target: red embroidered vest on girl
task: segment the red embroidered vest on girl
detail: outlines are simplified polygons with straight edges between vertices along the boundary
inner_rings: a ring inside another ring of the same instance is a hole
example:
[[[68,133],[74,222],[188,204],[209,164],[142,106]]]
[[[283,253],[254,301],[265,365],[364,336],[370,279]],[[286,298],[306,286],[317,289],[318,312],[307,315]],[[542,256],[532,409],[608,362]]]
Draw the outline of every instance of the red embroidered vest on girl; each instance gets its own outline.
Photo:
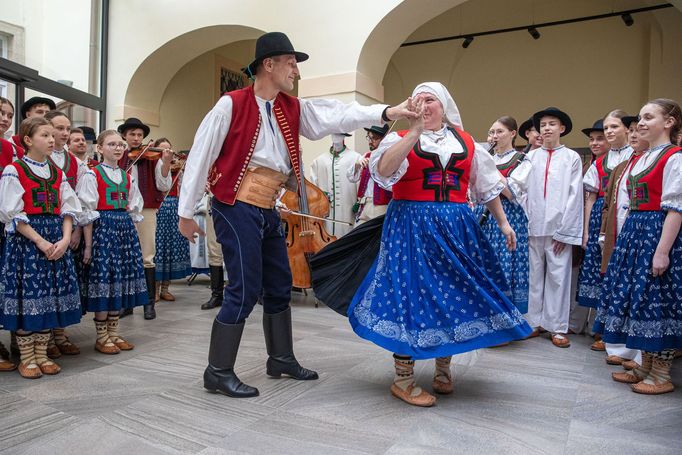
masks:
[[[232,102],[232,116],[229,130],[222,147],[220,154],[209,171],[208,182],[209,189],[219,201],[231,205],[235,203],[237,193],[250,163],[262,123],[258,106],[255,97],[253,85],[245,88],[229,92]],[[299,133],[300,121],[300,104],[297,98],[280,92],[275,99],[272,110],[278,126],[284,138],[297,182],[301,182]]]
[[[630,211],[657,211],[661,210],[661,202],[663,187],[663,175],[665,166],[667,162],[673,155],[682,151],[681,147],[671,145],[662,151],[650,166],[636,175],[630,174],[626,182],[629,195],[630,195]],[[632,166],[645,155],[640,155],[632,158]]]
[[[609,168],[607,162],[608,152],[596,159],[595,164],[598,173],[599,183],[599,188],[598,197],[604,197],[607,186],[613,169]]]
[[[392,198],[392,192],[381,188],[376,182],[372,182],[373,186],[373,205],[378,206],[387,205]],[[365,167],[361,173],[357,196],[358,200],[363,198],[370,182],[371,176],[368,167]],[[369,152],[364,155],[364,158],[369,158],[372,153]]]
[[[22,160],[18,160],[10,164],[17,170],[18,177],[24,191],[22,197],[24,205],[24,212],[28,215],[60,215],[60,188],[63,177],[63,172],[48,159],[47,164],[51,172],[49,178],[43,178],[33,173],[29,166]]]
[[[122,175],[121,183],[117,184],[108,177],[101,164],[92,169],[95,174],[97,180],[98,196],[97,211],[108,210],[124,210],[127,208],[130,191],[130,179],[127,173],[121,169],[118,170]]]
[[[462,152],[452,154],[446,166],[442,166],[438,154],[424,151],[418,141],[409,153],[407,157],[409,165],[405,175],[393,185],[393,199],[398,200],[450,202],[466,203],[471,167],[473,161],[475,146],[473,138],[467,132],[453,128],[448,128],[462,146]],[[402,137],[406,136],[408,130],[397,132]]]
[[[23,148],[17,146],[11,142],[4,139],[0,138],[0,172],[8,165],[13,162],[15,158],[20,159],[24,156],[24,152]]]

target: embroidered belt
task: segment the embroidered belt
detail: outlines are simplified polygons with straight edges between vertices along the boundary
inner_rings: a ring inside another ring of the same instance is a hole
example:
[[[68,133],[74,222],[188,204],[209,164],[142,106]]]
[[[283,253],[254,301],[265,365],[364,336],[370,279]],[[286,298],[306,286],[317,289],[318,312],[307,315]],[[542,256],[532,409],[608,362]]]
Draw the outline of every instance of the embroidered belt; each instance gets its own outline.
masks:
[[[265,167],[258,167],[260,168],[247,169],[236,196],[237,200],[262,208],[269,209],[274,208],[277,199],[282,189],[289,178],[286,174],[281,173]]]

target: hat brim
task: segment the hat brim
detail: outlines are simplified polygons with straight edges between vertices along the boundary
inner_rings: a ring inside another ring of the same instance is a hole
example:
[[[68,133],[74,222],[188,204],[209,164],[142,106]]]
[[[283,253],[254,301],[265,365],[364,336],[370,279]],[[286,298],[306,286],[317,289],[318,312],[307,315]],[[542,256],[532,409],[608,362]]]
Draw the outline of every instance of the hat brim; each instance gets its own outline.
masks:
[[[628,129],[633,122],[637,122],[639,121],[639,117],[637,116],[625,116],[621,118],[621,120],[627,129]]]
[[[549,116],[558,118],[562,124],[565,128],[564,132],[560,134],[560,138],[567,135],[572,131],[572,122],[570,118],[567,114],[562,111],[558,110],[544,110],[538,112],[533,115],[533,125],[538,132],[540,132],[540,121],[542,117]]]
[[[149,135],[150,131],[150,128],[146,125],[142,124],[128,124],[124,123],[124,124],[118,126],[117,131],[122,135],[126,133],[124,132],[130,129],[142,129],[143,131],[143,138],[145,138]]]
[[[44,104],[49,106],[50,110],[56,110],[56,105],[54,101],[48,98],[42,97],[34,97],[23,103],[20,110],[22,118],[25,119],[27,113],[32,107],[37,105]]]
[[[581,130],[583,134],[585,134],[588,138],[592,132],[598,131],[603,133],[604,131],[603,129],[595,128],[585,128]]]
[[[253,61],[246,67],[242,68],[242,72],[244,72],[247,76],[251,77],[255,76],[255,74],[257,67],[264,59],[273,57],[281,55],[294,55],[298,63],[305,61],[309,58],[309,55],[305,53],[296,51],[273,51],[263,55],[259,57]]]
[[[530,129],[530,128],[534,127],[533,123],[531,119],[529,119],[522,123],[518,131],[519,136],[525,140],[528,141],[527,133]]]
[[[382,137],[386,135],[388,131],[388,128],[384,129],[380,129],[375,127],[376,126],[373,126],[369,128],[363,128],[365,131],[374,133]]]

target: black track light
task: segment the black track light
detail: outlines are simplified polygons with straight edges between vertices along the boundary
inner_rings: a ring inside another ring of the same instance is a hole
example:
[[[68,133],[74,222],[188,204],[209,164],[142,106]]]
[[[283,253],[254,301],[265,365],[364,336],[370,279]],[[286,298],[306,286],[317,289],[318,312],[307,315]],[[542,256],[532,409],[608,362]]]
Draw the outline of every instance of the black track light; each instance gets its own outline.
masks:
[[[474,38],[473,36],[467,36],[464,40],[462,44],[462,47],[466,49],[467,48],[469,47],[472,42],[473,42]]]
[[[532,38],[536,40],[540,38],[540,32],[534,27],[530,27],[527,29],[528,33],[532,36]]]
[[[624,14],[622,14],[621,17],[626,26],[631,26],[634,24],[634,20],[630,13],[626,13]]]

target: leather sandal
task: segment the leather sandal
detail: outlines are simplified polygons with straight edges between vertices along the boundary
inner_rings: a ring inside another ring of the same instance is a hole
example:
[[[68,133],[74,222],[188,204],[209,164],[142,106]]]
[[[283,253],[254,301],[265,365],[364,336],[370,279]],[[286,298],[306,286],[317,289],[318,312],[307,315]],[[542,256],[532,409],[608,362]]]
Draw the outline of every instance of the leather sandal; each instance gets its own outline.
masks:
[[[642,381],[635,384],[630,385],[633,392],[642,394],[651,395],[655,395],[667,393],[674,391],[674,384],[670,381],[660,382],[654,381],[654,384],[649,384]]]
[[[129,351],[134,349],[134,344],[130,343],[127,341],[119,337],[114,343],[117,348],[123,351]]]
[[[14,364],[14,363],[9,360],[4,359],[0,358],[0,371],[12,371],[18,367]]]
[[[160,293],[160,299],[166,301],[175,301],[176,299],[174,296],[174,295],[167,291],[163,291],[161,292]]]
[[[626,360],[621,364],[625,370],[632,370],[640,367],[640,366],[636,361],[632,360]]]
[[[450,394],[453,392],[454,386],[452,378],[444,375],[438,375],[433,379],[432,386],[435,393],[440,394]],[[443,378],[448,379],[446,383],[438,378]]]
[[[119,354],[121,349],[108,338],[105,343],[96,342],[95,346],[95,350],[104,354],[111,355]]]
[[[623,363],[626,359],[616,355],[608,355],[605,360],[607,364],[612,365],[622,365]]]
[[[590,349],[594,351],[600,351],[598,352],[604,351],[606,350],[605,343],[600,339],[601,340],[597,340],[591,344]]]
[[[556,334],[552,335],[551,340],[554,346],[561,348],[566,348],[570,347],[570,341],[566,335],[560,334]]]
[[[37,364],[33,362],[25,366],[22,362],[18,366],[18,370],[21,376],[27,379],[36,379],[42,377],[43,374],[40,368]]]
[[[645,378],[640,377],[633,371],[628,371],[626,372],[616,372],[612,373],[612,379],[617,382],[628,384],[635,384],[643,380]]]
[[[432,395],[422,389],[421,393],[415,396],[412,396],[412,392],[415,388],[415,384],[410,384],[407,388],[407,390],[403,390],[395,384],[392,384],[390,388],[392,395],[411,405],[422,407],[432,407],[436,402],[436,398]]]

